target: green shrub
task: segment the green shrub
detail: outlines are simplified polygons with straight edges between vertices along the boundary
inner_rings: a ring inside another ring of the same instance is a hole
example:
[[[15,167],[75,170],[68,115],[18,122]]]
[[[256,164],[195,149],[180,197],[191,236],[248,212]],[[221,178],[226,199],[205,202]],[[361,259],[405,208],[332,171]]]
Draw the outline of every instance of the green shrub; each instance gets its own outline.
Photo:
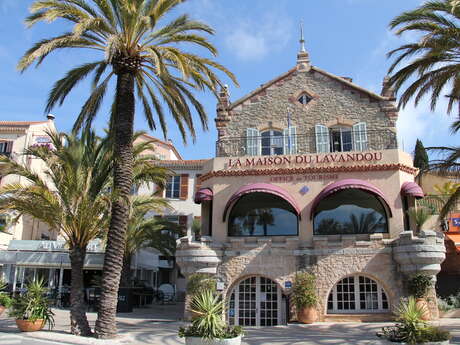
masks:
[[[397,317],[395,326],[383,327],[381,332],[377,333],[377,336],[384,338],[392,342],[404,342],[410,344],[419,344],[427,342],[436,342],[450,339],[450,333],[442,329],[430,325],[421,319],[424,312],[422,308],[418,306],[415,298],[412,296],[406,300],[402,300],[396,312]]]
[[[310,273],[306,272],[301,272],[296,275],[293,287],[292,296],[294,303],[298,309],[309,307],[314,307],[317,305],[316,284],[316,279],[314,275]]]
[[[193,296],[199,294],[204,291],[210,291],[215,294],[217,281],[208,274],[200,273],[196,273],[189,276],[186,288],[187,294]]]
[[[415,297],[416,298],[425,298],[427,295],[429,290],[432,285],[432,278],[429,276],[425,274],[420,273],[412,276],[408,281],[408,291],[410,295]]]
[[[225,307],[225,303],[220,296],[215,294],[209,290],[205,290],[198,294],[194,295],[191,301],[189,309],[196,315],[193,319],[191,326],[185,328],[183,327],[179,328],[179,337],[198,337],[208,339],[233,338],[244,333],[241,327],[228,327],[222,317]]]
[[[9,315],[17,319],[32,321],[33,322],[42,318],[46,324],[47,323],[50,329],[54,326],[54,314],[50,307],[50,302],[46,296],[47,289],[44,286],[43,280],[37,280],[27,284],[27,292],[14,298],[11,305]]]
[[[4,292],[0,292],[0,306],[2,306],[8,308],[10,307],[12,303],[12,299],[8,294]]]

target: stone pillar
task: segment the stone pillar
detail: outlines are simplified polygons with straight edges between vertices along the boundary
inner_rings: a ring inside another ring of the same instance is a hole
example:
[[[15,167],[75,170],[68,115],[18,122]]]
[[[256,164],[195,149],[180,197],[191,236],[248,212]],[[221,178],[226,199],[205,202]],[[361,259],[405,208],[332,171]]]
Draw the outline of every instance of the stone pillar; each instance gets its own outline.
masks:
[[[417,273],[422,273],[431,276],[435,282],[436,276],[441,270],[441,264],[444,260],[446,250],[444,244],[444,235],[439,232],[427,230],[422,230],[419,237],[414,236],[412,231],[406,231],[401,233],[399,238],[393,242],[393,256],[395,260],[399,265],[399,271],[404,275],[406,279]],[[431,313],[433,319],[437,319],[439,315],[437,304],[435,288],[433,287],[429,293],[428,300]]]
[[[192,236],[181,237],[177,242],[176,257],[176,261],[180,268],[182,273],[188,278],[191,274],[198,273],[205,273],[214,276],[217,272],[217,267],[221,262],[223,253],[221,244],[213,243],[209,236],[202,236],[199,241],[194,241]],[[187,307],[190,302],[190,297],[186,293],[185,304],[184,317],[187,321],[190,317]]]

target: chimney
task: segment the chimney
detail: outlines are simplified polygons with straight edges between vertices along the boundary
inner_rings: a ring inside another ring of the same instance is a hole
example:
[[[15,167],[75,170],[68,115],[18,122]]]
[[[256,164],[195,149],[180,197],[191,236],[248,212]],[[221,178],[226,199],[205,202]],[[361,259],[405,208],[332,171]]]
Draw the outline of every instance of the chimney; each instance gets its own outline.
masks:
[[[55,117],[54,115],[50,113],[51,114],[49,114],[46,116],[49,121],[54,121]]]
[[[381,95],[388,98],[395,99],[395,92],[393,87],[391,87],[390,82],[390,78],[389,76],[385,76],[383,80],[382,87]]]

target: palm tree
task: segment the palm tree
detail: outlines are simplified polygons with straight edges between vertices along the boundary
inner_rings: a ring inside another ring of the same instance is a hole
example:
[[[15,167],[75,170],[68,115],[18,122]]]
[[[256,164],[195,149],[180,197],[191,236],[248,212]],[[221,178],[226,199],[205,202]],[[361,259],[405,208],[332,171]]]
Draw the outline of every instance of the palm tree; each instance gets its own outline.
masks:
[[[101,52],[101,58],[97,61],[86,63],[71,70],[61,79],[56,82],[49,95],[46,112],[58,104],[62,104],[69,93],[82,80],[93,73],[92,90],[75,123],[74,128],[89,127],[100,107],[112,77],[116,77],[116,87],[111,116],[111,134],[114,139],[115,162],[114,167],[114,189],[119,197],[113,203],[104,264],[102,291],[95,332],[98,338],[108,338],[116,336],[116,325],[115,314],[129,208],[126,200],[132,186],[132,138],[136,96],[142,107],[150,129],[155,129],[158,122],[166,137],[167,128],[163,103],[168,109],[185,141],[188,131],[195,140],[195,132],[191,108],[195,109],[203,128],[207,129],[207,117],[203,107],[193,95],[193,90],[209,90],[215,94],[222,84],[215,71],[224,73],[236,83],[236,79],[231,72],[213,60],[183,50],[183,43],[204,49],[215,56],[217,51],[202,34],[214,34],[213,29],[203,23],[192,20],[185,14],[165,23],[167,16],[184,0],[35,0],[31,6],[31,15],[26,18],[26,25],[32,26],[41,21],[51,22],[60,19],[74,26],[72,30],[61,35],[39,41],[24,54],[17,67],[22,72],[35,62],[39,65],[53,51],[66,48],[83,48]]]
[[[106,193],[113,168],[107,143],[97,139],[94,133],[90,131],[86,131],[79,137],[72,135],[49,133],[53,147],[43,146],[32,147],[23,153],[34,159],[41,159],[46,165],[45,175],[40,176],[28,167],[20,165],[10,158],[0,157],[0,162],[4,163],[4,173],[17,175],[28,179],[28,184],[10,184],[0,188],[0,211],[18,211],[18,217],[24,214],[29,215],[47,224],[50,228],[63,236],[66,240],[69,251],[71,266],[71,303],[70,316],[72,333],[86,336],[92,334],[86,317],[83,290],[83,268],[87,244],[107,230],[110,211],[110,196]]]
[[[384,224],[384,219],[381,215],[374,211],[372,212],[362,213],[358,216],[357,214],[350,214],[350,222],[345,224],[345,232],[352,234],[362,234],[373,233],[381,228]]]
[[[121,283],[124,286],[129,286],[131,279],[131,261],[134,254],[141,249],[148,248],[153,248],[157,250],[164,256],[173,256],[175,252],[176,242],[176,238],[182,234],[182,227],[175,223],[156,217],[152,217],[149,213],[153,211],[160,212],[169,207],[168,201],[154,196],[132,196],[130,202],[131,206],[128,224]]]
[[[389,25],[391,29],[396,29],[396,36],[405,33],[414,33],[416,38],[415,42],[405,44],[389,52],[388,57],[396,56],[388,72],[393,73],[389,81],[396,91],[400,90],[407,81],[409,84],[402,94],[399,103],[404,107],[413,97],[416,106],[425,95],[431,95],[431,109],[434,110],[442,92],[447,91],[446,97],[449,99],[447,112],[451,112],[454,105],[460,101],[460,29],[458,25],[460,18],[460,7],[451,0],[434,0],[425,2],[414,10],[405,12],[393,19]],[[408,63],[397,69],[403,62]]]

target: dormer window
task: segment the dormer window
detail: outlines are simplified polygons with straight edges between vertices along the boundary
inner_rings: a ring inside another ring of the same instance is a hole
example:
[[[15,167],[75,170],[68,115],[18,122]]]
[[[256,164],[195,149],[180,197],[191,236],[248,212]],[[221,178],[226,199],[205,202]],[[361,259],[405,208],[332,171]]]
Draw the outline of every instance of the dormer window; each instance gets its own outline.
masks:
[[[309,103],[312,99],[312,97],[311,97],[305,93],[304,93],[298,98],[298,102],[301,104],[305,105]]]

